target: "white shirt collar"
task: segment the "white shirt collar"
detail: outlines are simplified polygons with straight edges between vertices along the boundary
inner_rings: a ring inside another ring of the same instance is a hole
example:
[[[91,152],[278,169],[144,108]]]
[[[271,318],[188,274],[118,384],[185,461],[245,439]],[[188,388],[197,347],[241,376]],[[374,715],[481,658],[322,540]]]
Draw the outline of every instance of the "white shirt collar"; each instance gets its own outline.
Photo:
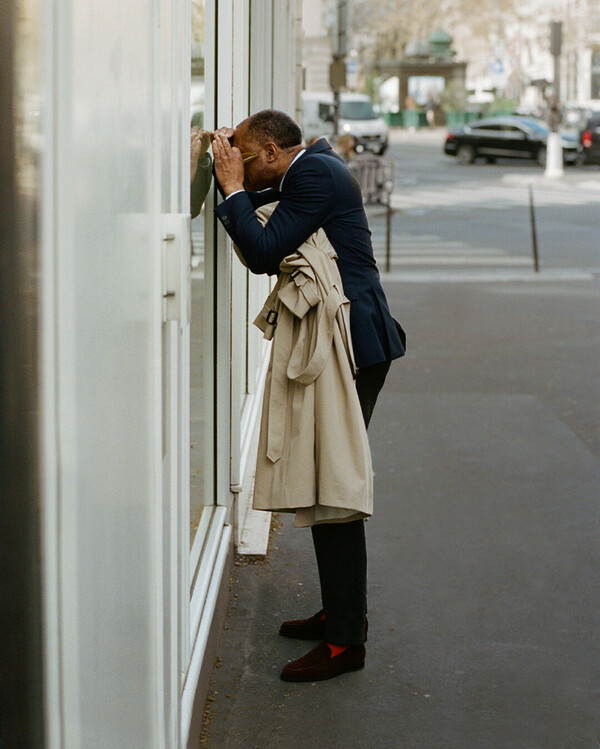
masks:
[[[302,150],[298,152],[298,153],[288,167],[281,181],[279,187],[279,191],[281,192],[282,191],[283,183],[287,174],[287,173],[291,167],[306,151],[306,149],[302,149]]]

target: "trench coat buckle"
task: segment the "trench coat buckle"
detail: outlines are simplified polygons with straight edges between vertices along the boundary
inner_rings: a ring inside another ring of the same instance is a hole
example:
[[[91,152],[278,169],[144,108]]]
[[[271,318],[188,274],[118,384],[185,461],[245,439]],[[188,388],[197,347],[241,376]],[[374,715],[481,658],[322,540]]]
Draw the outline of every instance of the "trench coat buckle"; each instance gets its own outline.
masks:
[[[266,322],[271,325],[275,327],[277,325],[278,311],[274,310],[270,310],[267,315],[266,318]]]

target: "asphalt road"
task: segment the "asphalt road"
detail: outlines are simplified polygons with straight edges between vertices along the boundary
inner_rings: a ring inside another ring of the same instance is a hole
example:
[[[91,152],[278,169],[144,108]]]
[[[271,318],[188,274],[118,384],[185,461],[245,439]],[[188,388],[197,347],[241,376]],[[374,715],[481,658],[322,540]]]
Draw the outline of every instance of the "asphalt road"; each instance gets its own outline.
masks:
[[[290,684],[279,681],[280,667],[312,646],[277,637],[280,620],[311,614],[319,607],[317,576],[308,532],[293,528],[290,517],[278,517],[268,559],[251,565],[240,560],[232,580],[233,598],[213,680],[203,747],[213,748],[300,749],[327,747],[338,749],[598,749],[600,724],[600,408],[598,188],[590,200],[599,170],[568,173],[561,184],[545,185],[536,166],[509,163],[460,167],[440,153],[440,133],[398,135],[391,151],[400,165],[393,230],[392,272],[382,277],[391,308],[408,332],[409,354],[393,366],[369,428],[375,473],[375,512],[367,527],[369,555],[369,637],[365,670],[317,684]],[[523,178],[533,181],[539,212],[541,272],[534,275],[528,253],[529,215],[521,198]],[[384,249],[385,221],[374,216],[372,228],[379,256]]]
[[[401,258],[404,250],[411,249],[410,236],[430,235],[444,242],[459,242],[472,250],[492,248],[532,264],[532,240],[528,185],[532,185],[540,263],[543,268],[600,268],[600,249],[598,240],[600,197],[600,167],[566,167],[564,180],[543,180],[543,169],[529,161],[500,160],[494,166],[479,161],[472,165],[459,166],[454,158],[443,155],[444,131],[437,130],[433,132],[415,133],[395,132],[387,156],[397,163],[397,185],[392,201],[396,209],[391,227],[396,260]],[[374,222],[375,245],[379,256],[383,261],[385,247],[384,222]],[[439,247],[435,240],[427,245],[430,250]]]
[[[414,337],[416,345],[427,345],[435,339],[434,330],[445,328],[448,318],[442,309],[437,317],[423,300],[444,294],[448,310],[453,309],[459,329],[447,330],[447,342],[467,334],[459,356],[470,356],[477,337],[495,341],[502,360],[510,364],[516,351],[529,345],[532,354],[548,338],[543,351],[553,351],[553,358],[538,366],[534,356],[519,367],[496,368],[495,373],[504,377],[504,389],[524,388],[551,405],[596,455],[600,456],[600,360],[596,327],[600,314],[600,171],[599,167],[567,167],[563,180],[543,180],[543,170],[532,162],[504,160],[494,165],[479,163],[463,167],[442,153],[443,131],[428,133],[396,133],[389,155],[397,161],[397,187],[393,196],[394,211],[391,232],[391,273],[382,273],[395,315],[404,320],[409,297],[419,308],[419,324],[427,319],[431,328]],[[382,272],[386,267],[386,222],[375,208],[371,224],[376,254]],[[532,187],[540,272],[533,272],[532,235],[528,185]],[[473,377],[461,372],[459,377],[476,387]],[[487,320],[488,310],[494,309],[494,318]]]

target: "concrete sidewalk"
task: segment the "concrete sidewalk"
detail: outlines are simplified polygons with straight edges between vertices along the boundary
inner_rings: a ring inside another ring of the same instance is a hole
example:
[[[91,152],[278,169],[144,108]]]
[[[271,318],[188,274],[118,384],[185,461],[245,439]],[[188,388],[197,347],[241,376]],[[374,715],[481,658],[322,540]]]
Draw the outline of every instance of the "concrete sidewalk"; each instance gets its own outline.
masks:
[[[600,724],[600,631],[597,614],[600,604],[600,479],[597,388],[600,345],[597,334],[598,283],[586,282],[529,288],[527,284],[426,286],[391,283],[385,288],[392,308],[409,331],[409,356],[394,364],[370,426],[376,485],[375,514],[366,527],[369,550],[369,637],[365,670],[316,684],[289,684],[278,680],[282,665],[306,652],[313,645],[278,637],[280,620],[313,614],[320,606],[316,571],[309,531],[292,528],[291,518],[279,516],[266,561],[244,560],[235,568],[232,602],[209,697],[204,746],[213,749],[399,748],[404,749],[596,749]]]

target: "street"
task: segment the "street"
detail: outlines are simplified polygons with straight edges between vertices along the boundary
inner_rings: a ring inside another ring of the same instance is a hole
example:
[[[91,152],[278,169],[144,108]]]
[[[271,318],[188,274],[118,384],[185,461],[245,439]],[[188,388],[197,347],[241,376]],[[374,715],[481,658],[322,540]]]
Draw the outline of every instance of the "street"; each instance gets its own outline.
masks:
[[[423,305],[423,289],[411,290],[410,283],[423,284],[428,295],[444,295],[461,326],[448,331],[448,343],[466,337],[466,344],[456,355],[471,356],[476,336],[497,342],[498,361],[511,364],[516,351],[526,346],[519,333],[531,326],[532,346],[540,347],[552,329],[565,331],[543,350],[554,350],[554,357],[536,373],[535,362],[525,362],[522,368],[499,366],[487,373],[505,378],[497,386],[522,388],[531,379],[530,391],[551,405],[596,455],[600,455],[600,419],[598,335],[594,330],[600,311],[600,168],[566,168],[564,180],[543,180],[543,169],[527,161],[500,160],[498,164],[461,166],[442,153],[443,131],[396,134],[389,154],[398,162],[397,188],[393,196],[392,259],[391,274],[384,275],[384,284],[395,314],[405,320],[407,298],[415,297]],[[419,310],[419,326],[425,321],[433,328],[411,335],[417,347],[434,341],[433,329],[449,322],[443,310],[437,320],[426,307]],[[533,185],[540,273],[533,272],[528,183]],[[385,268],[385,223],[380,216],[371,221],[374,245],[380,269]],[[497,308],[490,323],[481,317],[484,305],[489,314],[491,303]],[[460,380],[467,379],[477,391],[475,377],[461,371]],[[447,288],[447,283],[458,283],[458,289]],[[574,378],[572,368],[580,375]]]
[[[567,168],[564,181],[546,185],[539,167],[525,163],[478,164],[462,167],[442,153],[442,132],[395,133],[389,153],[399,164],[393,216],[391,273],[381,275],[391,308],[408,333],[408,355],[393,365],[369,429],[375,474],[375,513],[367,525],[369,557],[369,637],[365,670],[317,684],[288,684],[278,680],[282,664],[305,653],[312,645],[278,637],[279,621],[309,615],[321,607],[310,533],[292,527],[292,518],[277,515],[267,560],[237,560],[232,581],[232,601],[211,688],[202,745],[209,748],[304,749],[311,747],[403,749],[596,749],[600,736],[600,632],[597,622],[600,594],[599,245],[600,170]],[[527,181],[533,181],[541,272],[533,272]],[[371,210],[374,242],[380,268],[385,268],[385,218]]]
[[[543,180],[543,169],[530,161],[499,159],[497,164],[490,165],[480,161],[468,166],[458,166],[456,159],[442,153],[444,130],[417,133],[393,132],[391,145],[387,155],[397,161],[397,187],[391,203],[397,211],[393,224],[394,245],[396,249],[394,270],[412,263],[412,250],[418,247],[422,262],[418,265],[451,268],[466,254],[476,255],[467,263],[471,269],[491,267],[502,268],[531,267],[532,259],[528,184],[532,183],[541,263],[547,269],[589,270],[600,267],[599,248],[597,238],[600,201],[600,169],[596,167],[566,167],[564,180]],[[382,221],[373,225],[377,255],[382,258],[384,238],[381,234]],[[448,249],[441,263],[433,263],[432,255]],[[427,250],[428,257],[423,256],[422,249]]]

